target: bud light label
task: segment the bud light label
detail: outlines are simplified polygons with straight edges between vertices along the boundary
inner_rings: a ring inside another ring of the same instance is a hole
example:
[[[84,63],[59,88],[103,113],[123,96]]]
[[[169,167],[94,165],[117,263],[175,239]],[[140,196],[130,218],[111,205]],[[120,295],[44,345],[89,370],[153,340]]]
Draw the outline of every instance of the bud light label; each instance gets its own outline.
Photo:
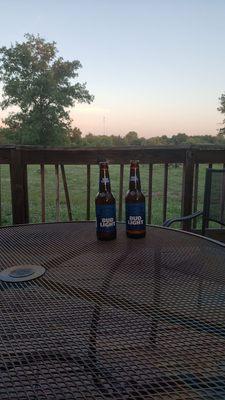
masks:
[[[99,232],[110,233],[115,231],[116,229],[116,211],[115,204],[110,204],[112,205],[96,205],[96,210],[97,230]]]
[[[127,203],[126,206],[126,229],[129,230],[144,230],[145,228],[145,204],[144,202],[142,203]]]
[[[136,176],[131,176],[130,179],[131,182],[138,182],[138,177]]]
[[[108,177],[104,177],[100,179],[100,183],[107,184],[109,183],[109,178]]]

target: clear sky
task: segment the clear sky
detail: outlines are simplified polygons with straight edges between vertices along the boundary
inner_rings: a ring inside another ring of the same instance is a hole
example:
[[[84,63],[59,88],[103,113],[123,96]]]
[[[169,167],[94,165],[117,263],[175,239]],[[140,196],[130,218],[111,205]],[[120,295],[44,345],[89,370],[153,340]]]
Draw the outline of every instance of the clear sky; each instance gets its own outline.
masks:
[[[225,92],[225,0],[38,0],[0,0],[0,46],[23,40],[24,33],[38,33],[49,41],[56,40],[60,54],[66,59],[79,59],[83,66],[79,78],[81,82],[87,81],[89,91],[96,96],[93,105],[78,105],[70,111],[75,124],[85,133],[125,134],[132,129],[145,137],[182,132],[189,134],[216,134],[221,125],[223,117],[217,110],[221,93]]]

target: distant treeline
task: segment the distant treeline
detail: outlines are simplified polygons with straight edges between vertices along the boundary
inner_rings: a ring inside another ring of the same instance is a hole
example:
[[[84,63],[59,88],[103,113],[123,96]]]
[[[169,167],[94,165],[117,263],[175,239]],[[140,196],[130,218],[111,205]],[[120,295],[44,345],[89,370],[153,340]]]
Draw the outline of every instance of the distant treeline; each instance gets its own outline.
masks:
[[[179,133],[170,137],[165,135],[153,137],[147,139],[143,137],[139,137],[138,133],[134,131],[131,131],[124,136],[108,135],[95,135],[90,133],[85,136],[83,136],[81,131],[77,128],[74,128],[71,133],[69,139],[71,146],[87,147],[114,146],[125,146],[134,145],[138,146],[167,145],[194,144],[225,144],[225,139],[224,135],[220,133],[216,136],[206,135],[201,135],[189,136],[184,133]]]
[[[140,137],[137,132],[133,131],[128,132],[125,136],[115,135],[98,135],[90,133],[84,136],[79,128],[74,127],[64,139],[62,145],[70,147],[87,147],[120,146],[141,146],[164,145],[200,144],[225,144],[225,134],[220,132],[216,136],[206,135],[199,135],[189,136],[184,133],[178,133],[169,137],[165,135],[148,138]],[[20,140],[21,136],[16,133],[2,127],[0,130],[0,144],[24,144],[22,140]],[[31,142],[25,144],[36,144]],[[51,145],[55,146],[54,141]]]

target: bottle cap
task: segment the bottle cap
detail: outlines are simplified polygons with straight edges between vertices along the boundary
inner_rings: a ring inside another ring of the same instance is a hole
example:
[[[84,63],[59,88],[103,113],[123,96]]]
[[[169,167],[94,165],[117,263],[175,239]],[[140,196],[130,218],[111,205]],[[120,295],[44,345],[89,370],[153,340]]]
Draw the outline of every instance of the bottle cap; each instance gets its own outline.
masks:
[[[108,162],[106,161],[100,161],[99,164],[100,167],[105,166],[103,167],[108,167]]]
[[[133,164],[139,164],[139,160],[130,160],[130,163]]]

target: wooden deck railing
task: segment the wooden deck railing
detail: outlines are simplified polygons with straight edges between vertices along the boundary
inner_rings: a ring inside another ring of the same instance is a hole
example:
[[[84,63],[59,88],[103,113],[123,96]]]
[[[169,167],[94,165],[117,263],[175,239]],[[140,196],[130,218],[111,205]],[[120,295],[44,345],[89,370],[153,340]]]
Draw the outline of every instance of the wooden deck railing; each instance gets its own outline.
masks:
[[[110,164],[115,164],[120,165],[119,180],[119,193],[118,220],[122,219],[124,175],[124,165],[129,163],[131,159],[138,159],[141,164],[148,164],[147,218],[147,222],[151,224],[152,218],[152,200],[153,170],[154,164],[164,164],[164,180],[163,195],[162,220],[166,220],[167,214],[169,164],[182,164],[183,170],[183,174],[181,208],[182,215],[187,215],[197,210],[198,204],[198,183],[199,165],[204,164],[210,167],[214,164],[218,164],[225,165],[225,147],[213,146],[195,146],[190,145],[178,147],[167,147],[163,146],[147,148],[143,147],[109,148],[48,148],[28,146],[0,146],[0,163],[10,165],[11,194],[12,194],[12,219],[14,224],[29,223],[28,181],[27,176],[27,166],[34,164],[40,166],[41,207],[42,221],[44,222],[46,218],[45,203],[45,166],[50,164],[55,165],[56,189],[56,220],[59,220],[59,174],[61,174],[64,189],[68,215],[68,220],[72,220],[71,206],[69,193],[64,165],[86,165],[86,175],[87,179],[86,192],[86,219],[90,219],[90,210],[91,166],[104,159],[108,160]],[[182,228],[189,231],[191,228],[190,222],[184,222]]]

